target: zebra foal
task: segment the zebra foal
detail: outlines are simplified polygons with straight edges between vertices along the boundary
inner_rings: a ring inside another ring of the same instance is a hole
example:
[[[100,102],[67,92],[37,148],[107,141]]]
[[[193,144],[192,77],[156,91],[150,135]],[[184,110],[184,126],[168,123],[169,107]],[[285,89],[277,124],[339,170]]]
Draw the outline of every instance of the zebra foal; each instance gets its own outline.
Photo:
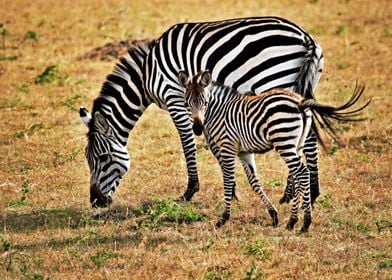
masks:
[[[241,94],[229,87],[212,82],[211,72],[203,71],[190,78],[186,72],[180,71],[178,75],[179,82],[185,88],[185,102],[193,120],[193,130],[196,135],[201,135],[204,130],[209,144],[214,155],[218,160],[223,173],[225,210],[221,218],[215,226],[220,227],[229,219],[231,211],[231,202],[235,186],[235,157],[239,156],[249,182],[255,192],[259,194],[271,217],[273,226],[278,226],[278,214],[276,209],[264,192],[257,175],[254,157],[254,153],[262,153],[274,149],[278,152],[288,167],[289,175],[294,181],[294,198],[290,217],[287,227],[291,231],[298,220],[298,209],[301,196],[303,201],[304,221],[300,232],[307,232],[312,220],[310,190],[310,173],[301,156],[306,138],[311,136],[311,128],[318,135],[317,127],[312,124],[313,116],[338,119],[344,121],[360,120],[355,118],[368,103],[358,109],[347,112],[341,111],[351,107],[356,102],[363,92],[363,87],[356,88],[351,99],[344,106],[334,107],[320,104],[311,99],[305,99],[300,95],[290,91],[278,89],[272,90],[256,95],[252,93],[248,94]],[[330,133],[334,133],[333,127],[329,126]]]

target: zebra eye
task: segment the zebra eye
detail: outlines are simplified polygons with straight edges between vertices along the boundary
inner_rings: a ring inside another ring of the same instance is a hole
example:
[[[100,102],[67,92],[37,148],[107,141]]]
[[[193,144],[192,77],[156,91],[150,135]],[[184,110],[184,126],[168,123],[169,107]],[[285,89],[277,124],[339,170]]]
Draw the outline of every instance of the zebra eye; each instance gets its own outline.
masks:
[[[109,156],[108,154],[103,154],[98,156],[100,161],[105,162],[108,160]]]

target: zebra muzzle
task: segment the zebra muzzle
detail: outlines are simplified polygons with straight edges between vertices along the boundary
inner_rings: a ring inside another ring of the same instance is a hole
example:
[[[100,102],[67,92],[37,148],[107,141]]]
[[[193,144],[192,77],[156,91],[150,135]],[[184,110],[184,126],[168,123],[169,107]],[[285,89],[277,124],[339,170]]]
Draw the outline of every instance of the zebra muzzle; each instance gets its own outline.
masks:
[[[92,185],[90,188],[90,202],[92,207],[95,208],[101,208],[108,207],[112,202],[112,197],[110,196],[104,196],[97,185]]]
[[[196,118],[195,117],[194,122],[192,128],[193,131],[195,135],[200,136],[202,133],[204,128],[202,123],[200,119]]]

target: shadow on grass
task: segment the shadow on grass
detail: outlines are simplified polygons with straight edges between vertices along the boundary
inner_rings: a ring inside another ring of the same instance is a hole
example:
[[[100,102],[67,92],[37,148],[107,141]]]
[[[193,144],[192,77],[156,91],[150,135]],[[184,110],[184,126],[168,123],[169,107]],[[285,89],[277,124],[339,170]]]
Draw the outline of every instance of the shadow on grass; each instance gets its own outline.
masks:
[[[41,209],[35,210],[29,213],[7,213],[0,216],[4,232],[11,233],[33,234],[39,236],[41,241],[22,243],[11,245],[12,250],[19,251],[41,249],[47,247],[51,248],[78,247],[94,247],[100,244],[135,245],[139,244],[145,235],[148,235],[146,247],[154,247],[163,242],[178,242],[175,240],[167,240],[166,236],[150,234],[156,232],[159,227],[172,227],[184,223],[191,223],[204,220],[206,216],[195,210],[193,205],[188,203],[180,204],[172,201],[156,200],[149,200],[141,203],[140,207],[136,208],[124,206],[118,206],[100,210],[65,208]],[[131,224],[125,224],[126,230],[117,231],[115,225],[112,231],[107,231],[104,235],[100,229],[105,223],[120,224],[127,220],[132,220]],[[67,229],[72,231],[63,237],[58,237],[57,231],[51,237],[51,230],[60,230]],[[47,237],[42,240],[42,234]]]
[[[170,201],[158,200],[144,200],[138,208],[123,206],[116,206],[105,209],[94,210],[87,208],[54,208],[50,209],[44,208],[34,210],[29,213],[23,213],[11,212],[5,213],[0,216],[1,226],[3,230],[9,233],[27,233],[40,230],[61,229],[67,228],[72,229],[83,228],[89,226],[97,226],[102,225],[108,222],[120,223],[123,221],[137,218],[139,224],[143,223],[147,225],[153,222],[190,223],[203,220],[206,216],[194,210],[194,205],[187,203],[178,203]]]
[[[107,220],[123,220],[128,219],[135,215],[136,211],[132,208],[124,206],[112,208],[105,210],[101,210],[102,214],[97,214],[94,210],[86,208],[76,209],[78,208],[53,208],[49,209],[45,208],[33,210],[32,212],[26,213],[9,212],[1,215],[0,218],[2,228],[8,232],[15,233],[26,232],[31,232],[42,229],[53,229],[74,228],[72,229],[103,223]]]

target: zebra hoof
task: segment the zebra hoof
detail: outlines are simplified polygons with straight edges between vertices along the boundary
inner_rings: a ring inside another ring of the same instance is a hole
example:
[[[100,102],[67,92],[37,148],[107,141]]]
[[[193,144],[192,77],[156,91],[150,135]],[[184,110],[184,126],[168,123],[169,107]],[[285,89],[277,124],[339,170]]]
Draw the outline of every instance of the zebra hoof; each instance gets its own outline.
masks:
[[[215,228],[217,229],[223,226],[226,222],[226,220],[221,219],[216,223]]]
[[[278,225],[278,212],[274,209],[270,209],[272,210],[268,210],[269,213],[272,219],[272,223],[273,227],[277,227]]]
[[[290,202],[290,198],[285,194],[286,195],[282,195],[284,196],[279,200],[279,204],[289,203]]]
[[[308,231],[308,227],[303,226],[300,231],[301,234],[309,232]]]
[[[308,230],[311,224],[311,216],[307,215],[305,215],[304,220],[304,221],[303,225],[301,229],[301,233],[305,233],[309,231]]]
[[[286,227],[287,229],[291,231],[291,229],[292,231],[294,227],[298,220],[299,219],[290,218],[290,219]]]

